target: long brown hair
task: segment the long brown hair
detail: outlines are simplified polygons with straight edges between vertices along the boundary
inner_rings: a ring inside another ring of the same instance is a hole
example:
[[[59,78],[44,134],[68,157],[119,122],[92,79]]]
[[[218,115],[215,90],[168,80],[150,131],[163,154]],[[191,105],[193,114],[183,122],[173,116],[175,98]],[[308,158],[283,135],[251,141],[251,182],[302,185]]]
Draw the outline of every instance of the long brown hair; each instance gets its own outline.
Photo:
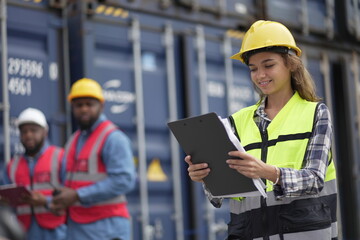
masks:
[[[289,68],[291,72],[291,85],[292,89],[297,91],[299,93],[300,97],[308,101],[315,102],[321,101],[321,98],[316,95],[316,87],[312,77],[308,71],[303,64],[302,60],[298,57],[294,55],[285,53],[281,53],[282,58],[283,56],[285,66]],[[260,103],[264,99],[265,95],[259,90],[254,83],[255,89],[258,93],[260,97]]]

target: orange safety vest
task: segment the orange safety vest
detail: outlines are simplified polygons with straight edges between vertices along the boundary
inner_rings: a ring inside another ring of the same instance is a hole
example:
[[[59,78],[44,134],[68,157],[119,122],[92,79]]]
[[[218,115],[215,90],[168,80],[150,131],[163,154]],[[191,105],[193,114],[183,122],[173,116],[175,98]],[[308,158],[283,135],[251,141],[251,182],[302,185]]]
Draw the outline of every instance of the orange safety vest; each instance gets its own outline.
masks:
[[[101,152],[103,145],[109,134],[117,129],[117,128],[112,122],[107,120],[99,124],[99,126],[91,133],[78,155],[76,157],[76,148],[80,133],[79,129],[73,134],[66,145],[65,152],[67,161],[66,168],[67,172],[65,186],[75,189],[91,185],[107,177],[106,168],[101,157]],[[69,208],[69,214],[72,220],[79,223],[90,223],[102,219],[117,216],[128,218],[130,217],[126,204],[126,199],[124,195],[120,195],[116,197],[93,205],[89,207],[84,207],[78,202]]]
[[[55,187],[60,187],[59,171],[64,152],[64,149],[54,146],[49,146],[39,158],[35,164],[33,176],[31,181],[29,166],[26,160],[23,156],[15,156],[10,162],[8,166],[7,171],[10,180],[18,185],[22,185],[33,190],[41,193],[46,196],[50,196]],[[36,219],[36,220],[41,227],[49,229],[53,229],[65,223],[66,217],[65,215],[61,216],[56,216],[43,206],[30,207],[32,206],[25,204],[16,207],[17,217],[27,230],[30,228],[32,210]]]

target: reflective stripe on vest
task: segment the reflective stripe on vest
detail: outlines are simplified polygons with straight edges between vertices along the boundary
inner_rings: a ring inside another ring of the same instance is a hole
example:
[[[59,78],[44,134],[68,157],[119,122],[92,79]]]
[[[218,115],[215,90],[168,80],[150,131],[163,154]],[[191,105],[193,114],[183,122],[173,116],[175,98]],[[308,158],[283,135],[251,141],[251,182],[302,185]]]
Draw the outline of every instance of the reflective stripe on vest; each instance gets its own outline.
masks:
[[[338,193],[337,192],[337,184],[335,179],[331,180],[324,183],[324,187],[322,191],[317,195],[307,196],[295,197],[297,198],[291,197],[287,197],[283,198],[280,200],[275,200],[275,196],[273,191],[267,193],[268,195],[267,202],[267,206],[272,206],[288,204],[296,200],[303,199],[322,197],[334,194]],[[239,201],[235,199],[230,199],[229,206],[230,204],[230,209],[231,213],[238,214],[244,213],[244,212],[259,208],[261,207],[260,204],[261,196],[256,196],[258,197],[251,197],[244,198],[240,201]]]
[[[17,206],[16,210],[16,214],[19,216],[20,215],[26,215],[31,214],[31,207],[28,205],[19,205],[21,206]]]
[[[40,183],[35,181],[33,184],[33,190],[52,190],[55,188],[59,188],[61,185],[59,179],[59,160],[61,152],[61,149],[59,148],[55,148],[53,153],[50,159],[50,182],[42,182]]]
[[[256,105],[243,109],[232,115],[236,129],[238,135],[242,144],[249,154],[269,164],[284,168],[301,169],[304,165],[305,154],[314,123],[313,123],[316,112],[317,104],[302,99],[296,92],[288,102],[272,121],[263,135],[260,132],[258,127],[254,121],[254,113],[258,106]],[[262,220],[265,208],[268,216],[277,216],[279,210],[300,203],[307,207],[308,202],[318,201],[329,203],[331,210],[331,217],[330,222],[318,225],[318,229],[325,228],[332,223],[336,224],[336,196],[337,193],[335,168],[332,159],[330,159],[325,178],[324,188],[319,195],[287,198],[282,198],[280,201],[275,199],[272,184],[267,180],[267,190],[268,198],[264,199],[261,197],[250,197],[241,199],[235,198],[230,200],[230,210],[232,214],[232,220],[229,226],[229,235],[232,231],[237,232],[235,225],[231,227],[232,222],[242,222],[238,219],[254,218],[255,215]],[[274,234],[278,234],[280,222],[270,223],[266,225],[273,225],[273,230],[270,226],[265,227],[264,221],[257,223],[250,223],[258,225],[260,234],[258,237],[268,234],[273,231]],[[324,206],[322,202],[318,206]],[[282,161],[285,159],[289,160],[286,162]],[[297,231],[303,231],[299,228]],[[306,229],[307,232],[312,229]]]
[[[116,126],[108,122],[108,124],[103,130],[98,137],[94,145],[91,149],[87,163],[88,168],[87,172],[67,172],[66,179],[69,181],[87,181],[96,182],[101,180],[107,177],[107,174],[104,172],[98,172],[98,154],[101,150],[102,145],[109,133],[110,133],[116,129]],[[70,147],[75,147],[80,133],[78,130],[70,140],[66,147],[66,154],[68,160],[69,158],[69,151]]]
[[[75,132],[66,146],[66,156],[68,161],[66,179],[66,185],[74,189],[75,189],[93,184],[106,178],[107,176],[106,170],[101,158],[101,151],[104,143],[110,133],[117,129],[115,125],[109,121],[104,121],[91,133],[77,156],[76,151],[76,147],[79,137],[80,131]],[[88,207],[84,207],[78,202],[69,208],[70,215],[73,220],[79,223],[87,223],[108,217],[116,216],[129,217],[129,214],[126,205],[126,199],[125,195],[121,195],[98,203]],[[78,169],[77,165],[80,158],[81,158],[83,168]]]
[[[21,205],[16,208],[16,214],[19,216],[23,215],[27,215],[31,214],[31,207],[28,205]],[[38,207],[33,207],[34,211],[34,212],[39,213],[47,213],[49,212],[45,207],[41,206],[36,206]]]
[[[19,155],[15,155],[17,156],[14,156],[12,164],[11,163],[9,173],[9,177],[11,181],[11,182],[15,183],[16,182],[15,177],[16,171],[18,167],[21,157]]]
[[[100,206],[108,204],[113,204],[126,202],[126,197],[124,195],[120,195],[116,197],[111,199],[100,202],[92,205],[93,206]],[[81,203],[78,201],[73,204],[75,206],[81,206]]]
[[[97,173],[91,174],[79,172],[67,172],[66,177],[70,181],[92,181],[96,182],[102,180],[107,177],[107,174],[105,173]]]
[[[271,235],[270,234],[269,239],[274,240],[303,240],[307,239],[316,240],[328,240],[333,239],[333,240],[337,239],[337,234],[332,230],[337,229],[337,224],[333,223],[331,227],[323,229],[311,231],[302,232],[290,233],[284,233],[281,239],[279,235]],[[263,240],[263,236],[258,238],[254,238],[254,240]]]

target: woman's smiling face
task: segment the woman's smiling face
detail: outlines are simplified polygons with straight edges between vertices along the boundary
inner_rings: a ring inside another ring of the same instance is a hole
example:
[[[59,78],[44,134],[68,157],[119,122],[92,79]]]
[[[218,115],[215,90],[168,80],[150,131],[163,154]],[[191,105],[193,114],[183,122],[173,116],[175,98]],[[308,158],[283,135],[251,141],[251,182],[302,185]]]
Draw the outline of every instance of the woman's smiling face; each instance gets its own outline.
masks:
[[[291,88],[291,73],[289,68],[285,64],[283,57],[279,53],[271,52],[261,52],[253,55],[249,58],[249,66],[251,78],[255,85],[261,90],[264,95],[270,95],[284,92],[288,92]]]

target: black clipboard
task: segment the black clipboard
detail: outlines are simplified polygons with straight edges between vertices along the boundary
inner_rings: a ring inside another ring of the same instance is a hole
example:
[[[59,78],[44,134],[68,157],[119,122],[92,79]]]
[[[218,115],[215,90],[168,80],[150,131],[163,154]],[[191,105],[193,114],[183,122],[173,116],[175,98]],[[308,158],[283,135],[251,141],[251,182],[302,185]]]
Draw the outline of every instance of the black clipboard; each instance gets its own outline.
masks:
[[[216,113],[212,112],[206,114],[179,120],[168,123],[168,126],[184,151],[187,155],[191,155],[193,163],[208,163],[211,170],[209,174],[204,180],[205,185],[212,195],[216,197],[226,197],[226,196],[258,191],[251,179],[240,174],[235,170],[230,168],[226,162],[230,157],[228,154],[229,151],[236,151],[236,148],[229,138],[223,124]]]

